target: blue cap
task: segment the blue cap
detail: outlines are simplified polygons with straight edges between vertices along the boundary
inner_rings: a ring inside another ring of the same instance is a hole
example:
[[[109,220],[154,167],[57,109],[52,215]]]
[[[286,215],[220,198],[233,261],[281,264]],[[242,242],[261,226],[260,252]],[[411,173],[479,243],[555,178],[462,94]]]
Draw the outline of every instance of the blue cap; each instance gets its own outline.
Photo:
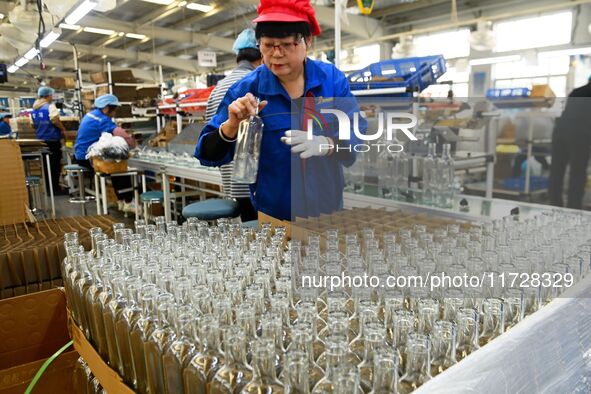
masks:
[[[96,108],[102,109],[109,105],[112,106],[119,106],[120,104],[118,98],[114,95],[110,94],[106,94],[101,96],[100,96],[95,100],[94,105]]]
[[[45,86],[43,86],[38,89],[38,96],[41,97],[52,96],[54,93],[55,92],[53,88]]]
[[[1,120],[7,117],[12,117],[12,114],[11,113],[3,112],[1,113],[0,114],[0,120]]]
[[[258,49],[255,35],[255,31],[251,28],[247,28],[240,33],[236,39],[233,45],[233,50],[237,55],[240,50],[248,48]]]

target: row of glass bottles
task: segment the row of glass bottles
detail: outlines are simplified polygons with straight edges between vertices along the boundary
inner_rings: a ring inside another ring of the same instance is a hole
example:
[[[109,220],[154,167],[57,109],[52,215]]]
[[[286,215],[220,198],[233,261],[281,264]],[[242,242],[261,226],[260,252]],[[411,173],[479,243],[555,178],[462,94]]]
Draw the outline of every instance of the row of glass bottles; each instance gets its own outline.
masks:
[[[537,289],[492,289],[486,296],[466,289],[440,289],[432,293],[423,288],[395,289],[380,292],[370,289],[297,289],[299,274],[310,273],[366,272],[377,275],[421,274],[440,268],[448,272],[516,272],[522,269],[549,272],[573,272],[578,279],[589,273],[589,221],[581,216],[550,213],[522,221],[509,218],[462,231],[456,224],[430,233],[421,225],[392,234],[375,234],[371,227],[358,234],[340,234],[333,229],[325,234],[325,245],[320,249],[320,237],[312,234],[304,247],[296,239],[286,243],[284,230],[265,226],[257,233],[223,221],[214,227],[191,219],[181,227],[158,218],[154,226],[137,221],[135,231],[114,225],[114,239],[109,239],[98,229],[91,229],[92,251],[86,252],[79,246],[75,232],[65,236],[66,256],[63,267],[68,304],[76,321],[102,357],[138,392],[160,393],[301,392],[325,393],[330,392],[408,392],[499,335],[558,294]]]
[[[404,152],[391,153],[387,150],[382,151],[377,160],[378,195],[382,198],[418,203],[445,208],[452,208],[456,188],[455,181],[455,166],[450,144],[444,144],[441,158],[436,155],[436,144],[430,142],[427,156],[418,160],[414,157]],[[348,191],[363,194],[365,189],[364,159],[359,158],[355,165],[348,172],[347,177]],[[413,163],[422,169],[422,174],[417,168],[413,169]],[[420,161],[422,165],[415,164]],[[422,182],[417,181],[422,178]]]

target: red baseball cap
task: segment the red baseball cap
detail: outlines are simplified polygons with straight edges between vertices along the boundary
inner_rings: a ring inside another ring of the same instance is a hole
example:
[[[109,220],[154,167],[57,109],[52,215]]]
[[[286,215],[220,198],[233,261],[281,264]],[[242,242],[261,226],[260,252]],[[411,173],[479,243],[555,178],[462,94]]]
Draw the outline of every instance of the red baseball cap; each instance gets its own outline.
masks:
[[[309,0],[261,0],[257,10],[259,15],[253,22],[306,22],[310,25],[311,31],[313,36],[318,36],[321,32],[319,24],[316,18],[315,12]]]

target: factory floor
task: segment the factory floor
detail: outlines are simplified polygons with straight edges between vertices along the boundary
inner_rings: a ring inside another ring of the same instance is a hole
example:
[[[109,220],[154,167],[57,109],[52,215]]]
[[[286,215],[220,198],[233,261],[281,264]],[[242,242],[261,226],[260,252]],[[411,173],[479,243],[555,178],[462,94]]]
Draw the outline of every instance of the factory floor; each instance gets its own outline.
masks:
[[[80,204],[74,204],[69,202],[69,196],[55,196],[56,218],[78,216],[82,216],[82,210]],[[119,211],[113,207],[109,207],[109,215],[119,222],[125,223],[127,228],[133,228],[135,217],[132,213],[128,213],[126,218],[124,213]],[[97,215],[96,202],[91,202],[86,205],[86,215]]]

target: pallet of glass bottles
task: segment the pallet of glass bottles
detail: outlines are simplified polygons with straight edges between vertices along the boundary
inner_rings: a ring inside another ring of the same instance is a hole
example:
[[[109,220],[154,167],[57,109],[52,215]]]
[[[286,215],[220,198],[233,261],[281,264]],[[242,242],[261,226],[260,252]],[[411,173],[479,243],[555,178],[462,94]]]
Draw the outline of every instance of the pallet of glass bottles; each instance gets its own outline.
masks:
[[[112,233],[111,227],[114,221],[110,216],[82,216],[57,219],[50,219],[33,223],[23,223],[0,226],[0,299],[39,291],[62,285],[62,277],[60,268],[61,260],[66,256],[63,244],[64,233],[77,232],[81,233],[80,242],[83,247],[90,248],[90,242],[89,229],[94,228],[101,228],[107,235]]]
[[[123,381],[122,377],[106,363],[85,336],[82,330],[75,323],[70,312],[68,310],[68,326],[73,342],[74,348],[80,355],[88,371],[87,375],[87,379],[80,378],[77,373],[76,383],[76,390],[86,385],[93,386],[101,386],[104,391],[108,393],[129,394],[135,393]],[[95,391],[86,391],[90,393]]]
[[[66,302],[63,291],[59,289],[51,290],[0,300],[0,320],[2,324],[2,339],[0,343],[0,394],[19,394],[23,393],[37,372],[46,360],[70,340],[67,328]],[[72,375],[78,354],[70,347],[50,364],[36,384],[33,392],[44,394],[68,394],[73,392]]]
[[[473,224],[467,222],[448,218],[438,217],[432,214],[411,212],[403,209],[392,210],[368,208],[355,208],[339,211],[329,215],[322,215],[316,218],[297,218],[291,229],[293,239],[306,241],[311,233],[320,236],[321,247],[324,243],[327,231],[337,230],[342,241],[347,234],[353,234],[362,233],[364,229],[371,228],[376,237],[382,238],[384,234],[393,234],[397,235],[401,232],[409,231],[424,230],[432,233],[439,229],[447,229],[449,225],[456,225],[459,231],[467,232]]]

